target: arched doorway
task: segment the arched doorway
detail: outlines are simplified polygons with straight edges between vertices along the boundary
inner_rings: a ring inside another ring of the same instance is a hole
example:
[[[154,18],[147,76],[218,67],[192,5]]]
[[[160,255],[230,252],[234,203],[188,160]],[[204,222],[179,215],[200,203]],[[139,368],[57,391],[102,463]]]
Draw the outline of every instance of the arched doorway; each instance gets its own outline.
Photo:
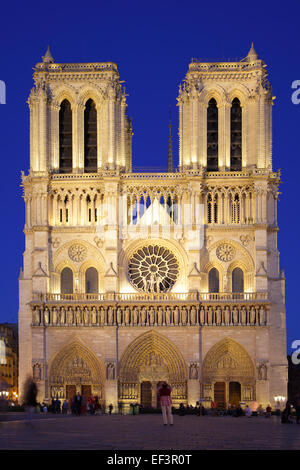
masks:
[[[255,370],[253,362],[250,356],[244,347],[231,338],[226,338],[213,346],[207,353],[203,362],[203,381],[206,390],[210,390],[211,399],[213,399],[217,402],[219,407],[225,408],[229,403],[236,406],[242,401],[249,402],[255,398]]]
[[[172,399],[174,404],[187,403],[187,368],[184,360],[181,354],[175,345],[164,336],[153,331],[150,331],[140,336],[129,345],[122,356],[120,363],[119,390],[119,401],[128,407],[132,403],[136,403],[149,404],[151,399],[151,406],[155,408],[159,405],[157,399],[157,387],[162,381],[166,381],[172,385]]]
[[[71,399],[78,392],[87,398],[92,395],[97,396],[101,402],[104,402],[105,365],[99,362],[95,354],[82,344],[78,342],[74,342],[61,349],[52,360],[50,365],[49,382],[49,398]]]

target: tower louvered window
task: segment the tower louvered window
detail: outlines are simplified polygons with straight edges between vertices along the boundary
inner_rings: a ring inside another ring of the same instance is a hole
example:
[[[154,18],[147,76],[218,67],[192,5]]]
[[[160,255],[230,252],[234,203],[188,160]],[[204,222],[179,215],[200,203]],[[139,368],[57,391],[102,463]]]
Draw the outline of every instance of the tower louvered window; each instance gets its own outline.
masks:
[[[242,109],[239,101],[236,97],[232,102],[231,113],[231,136],[230,159],[230,167],[231,171],[242,171]]]
[[[213,97],[208,103],[207,116],[207,171],[218,171],[218,110],[216,101]]]
[[[62,173],[68,173],[72,172],[72,113],[71,106],[69,101],[65,99],[61,104],[59,114],[59,171]]]
[[[85,172],[97,172],[97,112],[95,102],[90,98],[86,103],[84,115],[84,162]]]

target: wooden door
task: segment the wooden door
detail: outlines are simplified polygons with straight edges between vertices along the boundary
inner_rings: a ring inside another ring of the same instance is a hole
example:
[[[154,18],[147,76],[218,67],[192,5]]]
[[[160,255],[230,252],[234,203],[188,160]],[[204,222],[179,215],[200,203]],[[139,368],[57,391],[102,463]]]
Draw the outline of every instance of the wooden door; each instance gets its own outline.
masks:
[[[229,402],[231,405],[232,406],[238,406],[241,400],[241,386],[239,382],[230,382],[229,385]]]
[[[76,386],[74,385],[66,385],[66,398],[68,401],[73,399],[73,398],[76,394]]]
[[[225,409],[226,402],[225,395],[225,382],[216,382],[214,386],[214,401],[216,402],[219,409]]]
[[[141,385],[141,405],[144,407],[151,407],[152,403],[152,387],[151,382],[147,382],[142,382]]]
[[[91,389],[91,385],[82,385],[81,388],[81,395],[85,397],[87,399],[92,396]]]

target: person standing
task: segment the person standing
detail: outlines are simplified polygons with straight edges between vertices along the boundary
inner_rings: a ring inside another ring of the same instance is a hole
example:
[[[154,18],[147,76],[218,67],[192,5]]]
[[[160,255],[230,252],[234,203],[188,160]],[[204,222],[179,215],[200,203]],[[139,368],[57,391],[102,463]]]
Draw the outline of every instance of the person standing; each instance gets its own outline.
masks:
[[[296,411],[296,424],[300,424],[300,396],[299,394],[296,398],[294,406]]]
[[[78,416],[80,416],[81,412],[81,408],[82,398],[79,392],[75,395],[74,400],[74,406],[75,414]]]
[[[25,384],[24,397],[24,401],[27,417],[27,419],[26,424],[32,427],[33,427],[32,421],[34,412],[35,412],[37,404],[37,392],[38,392],[36,383],[31,379],[33,378],[28,378]]]
[[[169,421],[169,425],[173,425],[172,405],[171,394],[172,389],[165,381],[160,388],[159,386],[158,392],[160,397],[160,402],[162,411],[163,421],[163,425],[167,425]]]
[[[69,406],[69,404],[66,398],[63,402],[62,409],[62,414],[67,414]]]

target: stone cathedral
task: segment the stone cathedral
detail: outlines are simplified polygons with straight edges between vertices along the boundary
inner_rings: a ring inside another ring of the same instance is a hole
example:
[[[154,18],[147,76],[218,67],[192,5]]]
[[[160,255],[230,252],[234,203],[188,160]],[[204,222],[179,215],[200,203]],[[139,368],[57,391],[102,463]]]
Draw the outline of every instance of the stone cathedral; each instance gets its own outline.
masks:
[[[127,112],[127,95],[115,63],[55,63],[49,48],[34,70],[34,84],[28,100],[30,115],[30,168],[27,175],[22,171],[22,184],[26,215],[24,231],[26,242],[19,284],[20,391],[28,375],[33,376],[38,385],[40,401],[50,402],[52,398],[69,399],[79,392],[85,396],[97,396],[102,403],[129,411],[131,403],[157,407],[157,386],[164,380],[172,385],[172,397],[175,407],[181,403],[195,405],[200,398],[207,406],[214,399],[220,407],[256,402],[264,406],[279,396],[287,397],[285,281],[277,247],[277,204],[281,172],[272,169],[272,114],[273,96],[264,61],[259,58],[252,44],[248,55],[242,60],[206,62],[193,59],[179,90],[177,101],[179,116],[179,166],[173,167],[170,141],[168,170],[137,172],[132,167],[132,124]]]

